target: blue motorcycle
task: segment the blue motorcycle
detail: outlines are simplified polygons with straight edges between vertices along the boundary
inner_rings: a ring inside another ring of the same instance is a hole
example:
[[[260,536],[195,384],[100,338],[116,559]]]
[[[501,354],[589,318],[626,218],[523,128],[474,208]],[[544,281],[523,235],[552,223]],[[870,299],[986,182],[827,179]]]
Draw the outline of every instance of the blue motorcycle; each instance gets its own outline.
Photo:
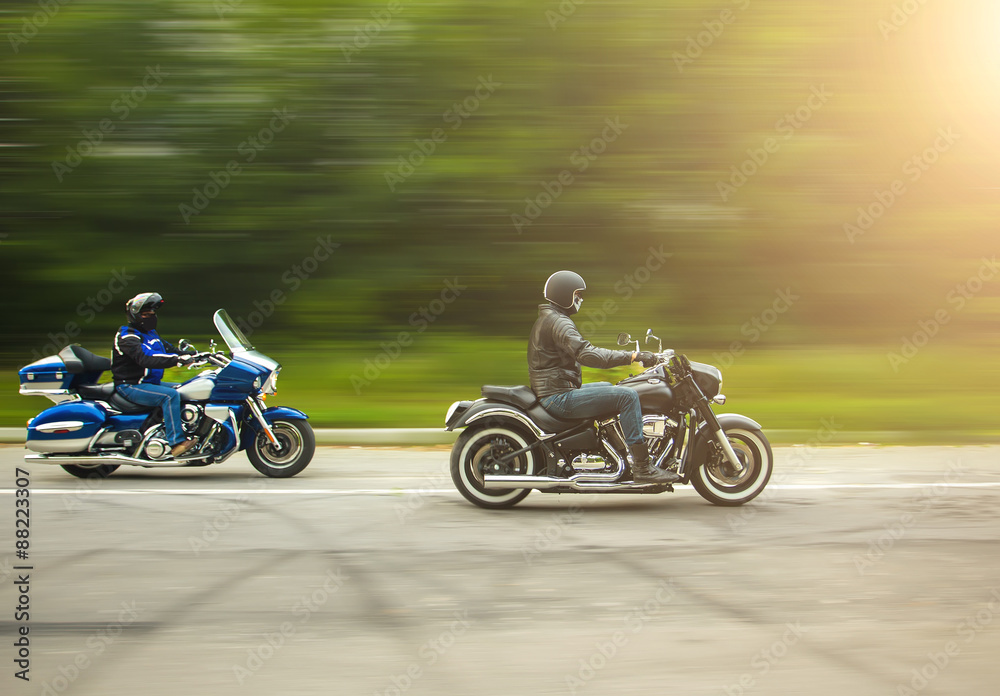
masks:
[[[205,466],[223,461],[244,449],[253,467],[267,477],[290,478],[305,469],[315,453],[315,436],[304,412],[286,407],[264,408],[265,396],[274,394],[281,365],[256,350],[225,310],[218,310],[213,317],[214,324],[230,352],[217,351],[213,339],[208,352],[197,352],[188,369],[213,366],[176,387],[182,399],[181,415],[185,434],[198,443],[181,457],[171,457],[160,410],[134,404],[116,393],[113,382],[98,383],[102,373],[111,369],[111,361],[75,344],[20,369],[20,394],[45,396],[56,404],[28,421],[26,447],[34,453],[25,455],[26,462],[60,465],[69,473],[82,478],[105,478],[122,465],[152,468],[164,467]],[[183,350],[195,350],[186,340],[177,345]]]

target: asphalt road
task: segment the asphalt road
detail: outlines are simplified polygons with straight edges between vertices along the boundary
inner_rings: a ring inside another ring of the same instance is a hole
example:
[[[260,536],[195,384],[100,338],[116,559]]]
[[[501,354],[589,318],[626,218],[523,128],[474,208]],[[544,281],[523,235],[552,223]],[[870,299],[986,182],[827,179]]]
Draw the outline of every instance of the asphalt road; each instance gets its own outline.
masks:
[[[0,682],[2,694],[158,695],[295,694],[680,694],[808,694],[813,695],[994,694],[1000,671],[1000,524],[1000,447],[928,448],[777,448],[773,483],[758,502],[740,509],[714,508],[689,488],[657,496],[558,496],[535,493],[513,510],[489,513],[465,502],[451,487],[446,449],[321,448],[309,469],[293,480],[259,478],[242,455],[217,467],[186,470],[120,470],[105,482],[81,482],[57,468],[34,465],[29,470],[30,545],[26,562],[15,559],[16,474],[23,449],[2,446],[0,490]],[[28,683],[16,677],[18,629],[28,627]],[[27,600],[27,620],[16,608]]]

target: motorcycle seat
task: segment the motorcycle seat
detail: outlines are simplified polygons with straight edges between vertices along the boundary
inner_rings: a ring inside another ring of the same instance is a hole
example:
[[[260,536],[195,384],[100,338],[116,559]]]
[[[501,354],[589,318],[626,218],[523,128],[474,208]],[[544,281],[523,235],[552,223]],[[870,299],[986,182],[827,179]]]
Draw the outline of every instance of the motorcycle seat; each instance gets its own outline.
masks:
[[[114,408],[123,413],[130,414],[143,413],[152,411],[155,407],[144,406],[130,401],[117,392],[112,390],[111,395],[105,400]]]
[[[115,386],[113,382],[89,385],[81,385],[76,388],[80,396],[88,399],[103,400],[107,401],[115,392]]]
[[[483,397],[518,407],[523,410],[542,431],[553,433],[560,433],[592,420],[587,418],[568,420],[555,417],[546,411],[539,402],[533,391],[527,386],[515,386],[511,387],[490,385],[482,386],[482,393]]]
[[[545,410],[540,404],[536,404],[535,406],[527,410],[527,414],[536,425],[545,432],[550,433],[561,433],[588,422],[592,423],[594,419],[590,418],[567,420],[555,417]]]
[[[482,396],[486,398],[509,404],[520,408],[526,410],[537,404],[538,400],[533,391],[528,387],[523,385],[510,387],[506,386],[484,385],[481,389]]]
[[[131,402],[126,399],[115,391],[115,386],[113,382],[89,385],[80,385],[77,389],[78,394],[82,397],[88,399],[104,401],[120,412],[130,414],[147,412],[152,410],[152,408]]]

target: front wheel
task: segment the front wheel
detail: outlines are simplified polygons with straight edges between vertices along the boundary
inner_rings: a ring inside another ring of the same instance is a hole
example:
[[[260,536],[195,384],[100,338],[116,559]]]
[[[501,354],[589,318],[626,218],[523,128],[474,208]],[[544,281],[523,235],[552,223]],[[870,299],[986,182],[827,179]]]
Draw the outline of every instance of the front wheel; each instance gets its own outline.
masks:
[[[312,429],[308,422],[303,420],[276,420],[270,425],[279,445],[273,445],[264,431],[260,431],[247,451],[248,458],[255,469],[266,476],[273,478],[287,478],[292,477],[304,470],[311,460],[315,451],[315,437]]]
[[[525,452],[507,463],[498,462],[505,455],[527,447],[531,441],[517,430],[503,425],[465,430],[453,446],[451,456],[451,476],[459,492],[469,501],[480,507],[488,509],[501,509],[513,507],[530,493],[530,489],[485,490],[483,480],[484,474],[509,474],[532,475],[536,470],[535,458],[532,451]]]
[[[696,467],[691,474],[691,482],[700,495],[713,504],[724,506],[740,506],[758,496],[764,489],[771,475],[773,467],[773,456],[767,437],[759,430],[750,430],[739,428],[726,429],[725,433],[737,456],[745,466],[742,472],[735,471],[714,439],[708,443],[706,461],[696,463]]]
[[[100,465],[90,466],[68,465],[61,465],[64,470],[76,477],[87,479],[102,479],[106,478],[112,473],[119,468],[119,465]]]

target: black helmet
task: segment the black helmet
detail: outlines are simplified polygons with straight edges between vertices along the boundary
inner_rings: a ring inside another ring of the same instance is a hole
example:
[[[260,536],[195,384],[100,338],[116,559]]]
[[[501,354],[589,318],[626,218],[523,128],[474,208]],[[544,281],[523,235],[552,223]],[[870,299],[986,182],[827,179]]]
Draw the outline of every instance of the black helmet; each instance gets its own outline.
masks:
[[[164,302],[163,298],[157,293],[142,293],[132,298],[126,302],[126,313],[130,324],[138,324],[142,313],[146,311],[156,311]]]
[[[547,300],[568,311],[569,315],[578,312],[582,303],[582,298],[574,297],[575,292],[585,290],[586,284],[583,278],[575,272],[564,270],[552,274],[546,282],[543,295]]]

